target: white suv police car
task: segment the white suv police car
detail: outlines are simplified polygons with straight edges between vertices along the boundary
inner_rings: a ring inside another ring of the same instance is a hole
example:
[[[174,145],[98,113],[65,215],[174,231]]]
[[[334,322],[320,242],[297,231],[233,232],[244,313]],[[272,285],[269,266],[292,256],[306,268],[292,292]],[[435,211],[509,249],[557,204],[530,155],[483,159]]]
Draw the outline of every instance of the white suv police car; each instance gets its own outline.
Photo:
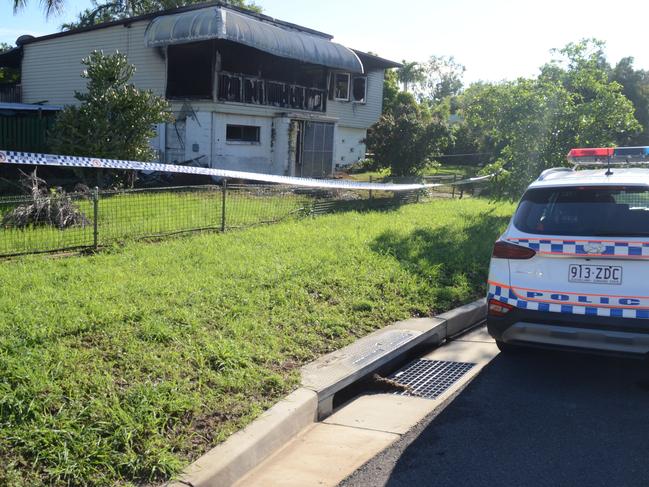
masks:
[[[615,353],[649,354],[649,169],[640,166],[649,163],[649,147],[634,148],[572,149],[567,157],[576,167],[547,170],[527,189],[507,229],[494,247],[488,284],[488,330],[503,351],[512,351],[520,345],[568,348]],[[587,165],[596,169],[582,169]]]

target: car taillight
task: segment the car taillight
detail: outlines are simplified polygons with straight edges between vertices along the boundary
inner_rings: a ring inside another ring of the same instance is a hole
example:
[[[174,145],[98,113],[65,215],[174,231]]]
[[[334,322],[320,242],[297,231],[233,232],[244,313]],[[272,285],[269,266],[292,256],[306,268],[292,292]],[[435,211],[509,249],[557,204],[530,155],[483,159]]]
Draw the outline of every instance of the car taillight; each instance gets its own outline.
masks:
[[[488,315],[491,316],[500,317],[504,316],[515,308],[511,304],[504,303],[495,299],[490,299],[488,305]]]
[[[496,258],[511,259],[529,259],[535,256],[536,252],[532,249],[522,246],[513,244],[505,241],[500,240],[495,243],[493,250],[492,256]]]

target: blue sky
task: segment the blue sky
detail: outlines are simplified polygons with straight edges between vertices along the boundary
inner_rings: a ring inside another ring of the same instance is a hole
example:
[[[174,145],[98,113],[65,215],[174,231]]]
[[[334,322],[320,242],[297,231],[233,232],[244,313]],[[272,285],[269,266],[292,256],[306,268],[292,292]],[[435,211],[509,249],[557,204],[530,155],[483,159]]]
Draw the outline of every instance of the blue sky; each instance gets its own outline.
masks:
[[[340,42],[350,47],[372,51],[391,59],[425,60],[429,55],[452,55],[467,67],[466,81],[512,79],[518,76],[533,76],[540,65],[549,59],[549,50],[584,37],[596,37],[606,41],[608,57],[613,62],[624,56],[635,56],[637,67],[649,69],[649,48],[643,28],[643,19],[649,15],[649,3],[644,0],[619,0],[615,2],[599,0],[549,0],[531,2],[523,0],[413,0],[401,2],[389,0],[256,0],[268,15],[330,33]],[[58,31],[60,24],[74,18],[75,14],[90,4],[90,0],[67,0],[65,12],[46,20],[39,5],[34,1],[23,11],[13,16],[10,0],[0,0],[0,41],[12,43],[22,33],[41,35]]]

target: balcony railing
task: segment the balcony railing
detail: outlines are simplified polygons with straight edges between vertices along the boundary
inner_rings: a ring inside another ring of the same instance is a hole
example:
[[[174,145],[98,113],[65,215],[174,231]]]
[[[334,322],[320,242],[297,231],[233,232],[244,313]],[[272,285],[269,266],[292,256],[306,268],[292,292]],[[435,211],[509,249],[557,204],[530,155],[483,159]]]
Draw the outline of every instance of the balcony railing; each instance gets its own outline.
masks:
[[[7,103],[21,103],[22,99],[21,94],[21,86],[18,84],[0,84],[0,102]]]
[[[325,112],[325,90],[258,78],[234,73],[220,72],[218,82],[218,100],[293,109],[321,112]]]

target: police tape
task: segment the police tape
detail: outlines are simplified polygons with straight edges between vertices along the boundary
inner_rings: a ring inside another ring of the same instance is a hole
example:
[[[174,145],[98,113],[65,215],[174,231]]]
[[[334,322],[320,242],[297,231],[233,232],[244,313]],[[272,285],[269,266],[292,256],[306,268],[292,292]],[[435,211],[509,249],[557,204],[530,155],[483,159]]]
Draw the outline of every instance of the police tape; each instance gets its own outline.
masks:
[[[0,164],[6,164],[84,168],[130,170],[135,171],[177,173],[182,174],[202,175],[230,179],[237,179],[260,182],[290,185],[313,188],[388,191],[411,191],[446,186],[460,186],[488,180],[492,178],[494,174],[445,183],[407,183],[409,184],[363,182],[338,179],[321,179],[274,175],[222,169],[136,161],[107,159],[88,157],[68,156],[0,150]]]

